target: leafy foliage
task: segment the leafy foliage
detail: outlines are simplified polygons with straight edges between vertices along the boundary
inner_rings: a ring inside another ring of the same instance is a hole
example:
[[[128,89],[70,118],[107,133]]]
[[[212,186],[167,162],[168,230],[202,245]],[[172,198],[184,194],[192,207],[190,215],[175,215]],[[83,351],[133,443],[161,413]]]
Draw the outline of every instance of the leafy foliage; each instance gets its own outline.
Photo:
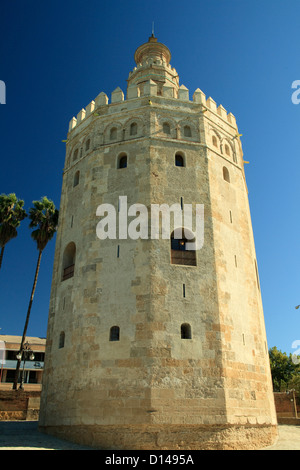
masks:
[[[286,391],[294,389],[300,393],[300,364],[296,364],[295,362],[300,362],[293,360],[292,354],[287,355],[285,352],[282,352],[275,347],[269,349],[269,353],[271,370],[273,384],[273,388],[275,392]]]

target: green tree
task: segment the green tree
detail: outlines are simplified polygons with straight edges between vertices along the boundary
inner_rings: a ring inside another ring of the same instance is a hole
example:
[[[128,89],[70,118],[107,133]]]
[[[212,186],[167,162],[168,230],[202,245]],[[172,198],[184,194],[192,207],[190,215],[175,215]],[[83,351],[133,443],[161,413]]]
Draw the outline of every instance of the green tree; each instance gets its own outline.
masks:
[[[1,249],[0,256],[0,270],[1,268],[2,262],[5,246],[9,241],[17,236],[17,229],[22,221],[27,215],[25,210],[23,209],[24,201],[20,199],[13,193],[7,195],[4,194],[0,195],[0,245]]]
[[[269,349],[269,354],[271,370],[273,385],[274,392],[285,391],[296,387],[293,386],[294,381],[297,381],[297,376],[299,378],[300,366],[293,361],[292,354],[287,355],[285,352],[282,352],[275,347]]]
[[[289,384],[289,389],[291,390],[295,390],[299,395],[300,393],[300,374],[299,372],[293,375],[291,380]]]
[[[20,353],[23,353],[24,346],[30,314],[36,287],[42,253],[48,243],[53,237],[57,229],[59,211],[55,207],[54,203],[46,197],[42,197],[41,201],[33,201],[33,206],[29,211],[29,217],[31,221],[29,225],[30,228],[37,228],[31,233],[32,239],[36,242],[38,251],[38,258],[35,273],[34,280],[27,312],[23,334],[20,346]],[[17,360],[17,364],[14,381],[13,389],[17,389],[17,385],[20,367],[22,358]]]

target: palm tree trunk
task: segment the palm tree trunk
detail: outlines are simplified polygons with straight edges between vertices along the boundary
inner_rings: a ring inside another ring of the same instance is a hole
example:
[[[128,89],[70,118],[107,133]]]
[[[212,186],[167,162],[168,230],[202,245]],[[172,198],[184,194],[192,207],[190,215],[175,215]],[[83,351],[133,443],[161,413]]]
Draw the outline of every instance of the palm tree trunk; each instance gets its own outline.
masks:
[[[35,291],[36,287],[37,281],[40,265],[42,253],[42,249],[41,251],[40,249],[37,263],[33,285],[30,299],[25,323],[23,333],[22,340],[20,346],[20,352],[22,353],[23,351],[29,320],[32,305]],[[13,387],[14,390],[17,390],[17,386],[20,367],[22,359],[22,357],[19,359],[17,359],[17,363],[14,380]]]
[[[4,251],[5,246],[4,245],[1,249],[0,256],[0,270],[1,268],[2,262]]]

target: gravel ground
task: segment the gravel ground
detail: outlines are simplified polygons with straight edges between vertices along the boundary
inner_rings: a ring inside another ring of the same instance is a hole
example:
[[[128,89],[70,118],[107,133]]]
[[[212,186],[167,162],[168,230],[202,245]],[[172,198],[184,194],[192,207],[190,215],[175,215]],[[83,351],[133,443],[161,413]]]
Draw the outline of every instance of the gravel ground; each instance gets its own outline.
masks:
[[[38,425],[37,421],[5,421],[0,423],[0,450],[94,450],[92,448],[71,443],[51,436],[38,431]],[[262,450],[300,450],[300,426],[293,426],[281,425],[278,427],[279,431],[279,437],[277,443],[272,446],[263,448]]]

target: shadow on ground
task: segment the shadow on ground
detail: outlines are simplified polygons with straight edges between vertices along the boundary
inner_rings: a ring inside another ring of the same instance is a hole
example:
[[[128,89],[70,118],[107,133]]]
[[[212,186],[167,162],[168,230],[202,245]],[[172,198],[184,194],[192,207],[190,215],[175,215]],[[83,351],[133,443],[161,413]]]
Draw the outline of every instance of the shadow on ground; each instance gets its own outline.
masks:
[[[95,450],[89,447],[79,445],[39,432],[38,427],[38,421],[4,421],[0,423],[0,450]]]

